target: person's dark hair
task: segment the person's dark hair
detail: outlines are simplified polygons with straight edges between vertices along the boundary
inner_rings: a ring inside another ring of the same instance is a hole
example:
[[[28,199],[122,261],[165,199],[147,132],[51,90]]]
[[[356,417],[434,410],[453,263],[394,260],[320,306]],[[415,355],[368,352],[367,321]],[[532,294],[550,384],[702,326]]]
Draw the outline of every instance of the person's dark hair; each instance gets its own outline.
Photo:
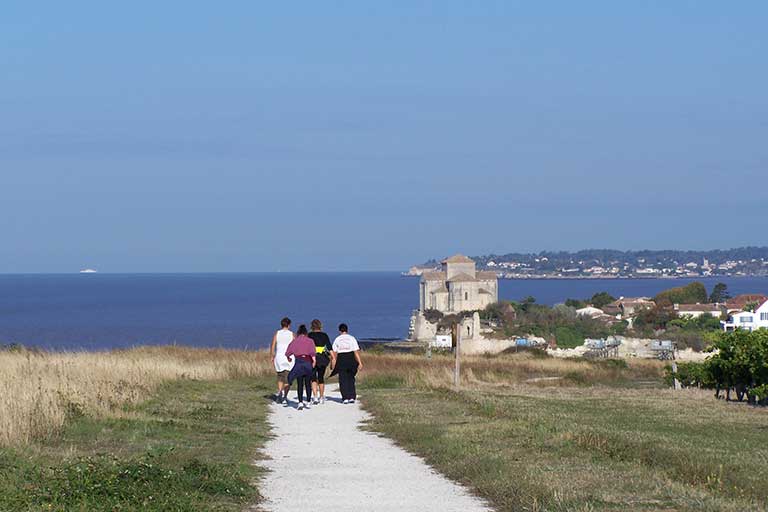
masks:
[[[341,323],[338,328],[338,330],[342,333],[346,333],[348,332],[348,328],[347,324],[343,323]]]
[[[321,331],[322,329],[322,322],[318,319],[313,319],[311,322],[311,330],[314,331]]]
[[[298,327],[297,335],[306,335],[308,331],[306,325],[302,324]]]
[[[290,326],[291,325],[291,321],[290,318],[286,317],[284,317],[281,321],[281,326],[282,328],[286,328]]]

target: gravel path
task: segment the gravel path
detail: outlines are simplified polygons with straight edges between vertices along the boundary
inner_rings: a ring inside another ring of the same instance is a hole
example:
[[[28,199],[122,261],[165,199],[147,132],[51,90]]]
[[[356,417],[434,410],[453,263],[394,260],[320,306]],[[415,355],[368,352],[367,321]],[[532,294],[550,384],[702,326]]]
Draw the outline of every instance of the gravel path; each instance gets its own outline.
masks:
[[[310,512],[328,510],[336,512],[355,511],[371,511],[470,512],[491,510],[480,500],[469,495],[465,489],[435,472],[419,458],[408,453],[389,440],[361,430],[358,425],[369,417],[358,404],[342,405],[335,385],[328,387],[334,391],[328,394],[331,400],[301,412],[295,409],[295,391],[291,390],[291,408],[271,404],[270,421],[275,437],[266,444],[264,452],[269,459],[258,462],[270,470],[260,486],[266,501],[260,507],[266,511]]]

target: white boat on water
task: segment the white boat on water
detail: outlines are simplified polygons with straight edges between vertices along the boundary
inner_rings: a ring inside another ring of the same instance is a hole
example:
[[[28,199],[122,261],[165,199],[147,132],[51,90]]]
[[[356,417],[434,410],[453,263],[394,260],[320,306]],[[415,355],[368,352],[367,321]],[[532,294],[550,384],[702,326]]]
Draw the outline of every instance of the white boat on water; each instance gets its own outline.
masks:
[[[79,273],[84,274],[86,274],[97,273],[98,271],[94,269],[90,268],[86,268],[79,271]]]

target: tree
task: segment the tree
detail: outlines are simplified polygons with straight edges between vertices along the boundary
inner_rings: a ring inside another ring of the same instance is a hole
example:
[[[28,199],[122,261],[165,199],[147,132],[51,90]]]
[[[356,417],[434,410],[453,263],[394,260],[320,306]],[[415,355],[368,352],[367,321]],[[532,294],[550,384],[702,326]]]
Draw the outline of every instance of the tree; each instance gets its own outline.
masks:
[[[764,329],[749,331],[738,329],[727,333],[720,331],[709,350],[715,352],[702,363],[678,363],[678,371],[673,373],[669,368],[667,379],[670,383],[675,378],[685,386],[696,386],[715,389],[715,397],[720,398],[721,391],[725,391],[725,400],[731,400],[731,391],[735,391],[737,400],[741,401],[746,398],[751,404],[768,405],[768,330]]]
[[[719,282],[714,286],[709,298],[709,303],[720,303],[724,302],[731,297],[728,291],[726,283]]]
[[[736,392],[738,401],[742,401],[745,397],[752,403],[765,403],[768,399],[768,330],[760,329],[751,332],[739,329],[728,333],[721,333],[719,338],[711,348],[718,352],[706,360],[705,367],[710,375],[716,389],[716,397],[723,388],[726,392],[726,399],[730,399],[731,388]]]
[[[520,304],[520,308],[524,311],[529,311],[534,305],[536,301],[535,297],[531,296],[528,296],[522,300]]]
[[[616,299],[605,291],[603,291],[593,295],[590,301],[593,306],[597,308],[601,308],[610,303],[615,301]]]
[[[570,298],[565,301],[565,305],[576,309],[580,309],[585,307],[586,306],[585,302],[577,299],[570,299]]]
[[[703,283],[696,281],[682,287],[675,287],[659,293],[654,299],[655,303],[664,305],[669,304],[683,304],[706,303],[708,298],[706,289]]]
[[[654,308],[645,308],[639,311],[635,319],[634,324],[635,327],[642,330],[647,329],[659,330],[660,329],[666,329],[668,322],[675,319],[677,316],[674,310],[668,307],[661,306],[657,304]]]

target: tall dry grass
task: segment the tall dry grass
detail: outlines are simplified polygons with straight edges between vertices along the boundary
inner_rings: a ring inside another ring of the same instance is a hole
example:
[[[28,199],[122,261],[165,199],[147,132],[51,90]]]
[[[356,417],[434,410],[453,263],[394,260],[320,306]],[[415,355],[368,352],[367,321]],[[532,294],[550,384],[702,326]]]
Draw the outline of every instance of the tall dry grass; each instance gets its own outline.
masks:
[[[211,380],[265,375],[273,372],[266,352],[249,352],[218,349],[197,349],[178,347],[142,347],[130,350],[93,353],[52,353],[25,351],[0,351],[0,445],[24,444],[48,437],[57,432],[72,415],[86,414],[96,417],[119,416],[124,405],[138,402],[146,398],[162,383],[178,379],[202,379]]]
[[[123,406],[145,400],[160,384],[177,379],[213,380],[271,375],[273,370],[266,352],[250,352],[219,349],[203,349],[169,346],[163,347],[142,347],[129,350],[93,353],[54,353],[27,351],[0,351],[0,445],[25,444],[54,435],[70,417],[85,414],[95,417],[118,417],[124,414]],[[524,385],[529,387],[604,384],[611,385],[623,379],[660,379],[663,365],[652,361],[634,361],[626,368],[573,360],[535,357],[530,353],[494,356],[464,356],[462,364],[462,384],[467,387]],[[453,359],[449,356],[437,355],[429,360],[422,355],[366,353],[364,357],[365,368],[359,377],[373,384],[394,379],[407,385],[435,388],[449,388],[453,382]]]
[[[660,381],[663,375],[664,363],[650,360],[633,360],[626,363],[611,361],[600,361],[592,362],[584,360],[541,357],[528,352],[522,352],[517,354],[503,354],[496,356],[466,356],[462,358],[462,385],[469,388],[476,387],[497,386],[564,387],[598,385],[613,385],[644,381]],[[393,377],[411,386],[422,386],[432,388],[447,388],[453,385],[454,360],[452,356],[437,355],[428,360],[424,355],[382,354],[364,354],[365,367],[360,380],[373,382]]]

